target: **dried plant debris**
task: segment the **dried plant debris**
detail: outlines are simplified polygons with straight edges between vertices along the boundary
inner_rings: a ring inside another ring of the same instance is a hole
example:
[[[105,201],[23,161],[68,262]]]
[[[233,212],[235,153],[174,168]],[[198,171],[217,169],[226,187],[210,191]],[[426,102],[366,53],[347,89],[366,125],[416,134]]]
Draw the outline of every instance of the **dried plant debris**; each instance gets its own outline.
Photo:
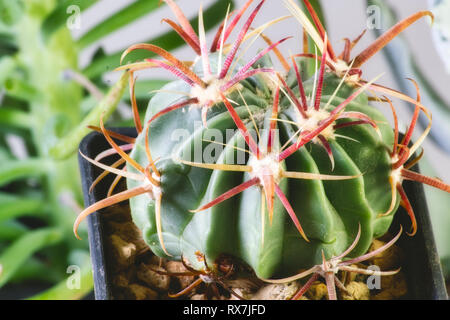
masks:
[[[345,287],[346,291],[343,291],[342,295],[342,299],[345,300],[369,300],[370,298],[370,292],[368,287],[365,283],[361,282],[352,281],[347,285]]]
[[[291,282],[286,284],[272,284],[264,286],[251,296],[251,300],[288,300],[293,297],[300,287],[298,282]]]

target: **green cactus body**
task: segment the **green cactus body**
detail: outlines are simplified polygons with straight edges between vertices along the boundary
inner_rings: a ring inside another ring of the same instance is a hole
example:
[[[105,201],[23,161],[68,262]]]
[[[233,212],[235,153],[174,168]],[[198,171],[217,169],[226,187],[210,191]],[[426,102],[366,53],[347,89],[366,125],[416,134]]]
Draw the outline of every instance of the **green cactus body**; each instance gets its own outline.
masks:
[[[217,164],[236,164],[239,158],[245,164],[252,161],[252,156],[239,150],[246,147],[243,135],[238,131],[230,115],[222,104],[214,106],[208,113],[207,128],[202,125],[200,110],[194,107],[175,110],[162,116],[151,123],[149,134],[150,148],[161,176],[162,205],[161,212],[162,234],[165,246],[172,259],[183,258],[199,270],[206,267],[197,254],[204,254],[210,267],[224,253],[248,264],[260,278],[289,274],[320,263],[323,251],[326,257],[341,254],[354,239],[360,224],[362,237],[351,255],[361,254],[367,251],[372,240],[386,232],[392,220],[392,213],[381,218],[380,214],[386,212],[391,202],[391,188],[389,182],[391,171],[390,151],[394,140],[393,131],[381,113],[368,105],[368,97],[362,94],[347,106],[345,110],[364,113],[377,122],[381,136],[368,124],[343,127],[336,130],[336,136],[328,141],[333,153],[335,164],[333,171],[326,151],[313,141],[298,150],[281,164],[287,171],[318,173],[332,175],[360,176],[353,179],[338,181],[306,180],[282,178],[279,185],[288,198],[310,241],[305,241],[299,234],[280,201],[275,199],[273,221],[261,215],[262,189],[258,186],[251,187],[239,194],[209,209],[194,214],[190,211],[214,199],[228,190],[250,179],[249,173],[205,169],[188,165],[177,160],[184,159],[195,162],[209,162],[195,156],[213,154],[212,161]],[[257,75],[241,83],[240,94],[237,89],[227,97],[238,104],[233,107],[249,129],[257,126],[261,136],[259,143],[262,147],[266,141],[273,100],[266,76]],[[155,254],[166,258],[157,234],[155,211],[155,201],[147,193],[130,199],[133,220],[142,231],[145,240]],[[297,122],[299,112],[284,95],[280,104],[277,145],[282,146],[299,130],[292,122]],[[183,81],[174,81],[153,97],[147,110],[146,121],[182,97],[172,92],[189,92],[189,88]],[[321,105],[323,109],[341,81],[333,74],[326,74]],[[137,139],[131,157],[145,167],[148,163],[145,150],[145,129]],[[329,112],[355,91],[344,83],[328,108]],[[313,79],[303,82],[307,95],[311,95],[313,84]],[[142,182],[127,180],[129,190]],[[195,66],[194,71],[201,76],[201,67]],[[288,81],[295,92],[296,81]],[[216,56],[210,56],[214,68],[216,60]],[[136,171],[128,165],[129,172]],[[220,143],[210,143],[211,139]]]

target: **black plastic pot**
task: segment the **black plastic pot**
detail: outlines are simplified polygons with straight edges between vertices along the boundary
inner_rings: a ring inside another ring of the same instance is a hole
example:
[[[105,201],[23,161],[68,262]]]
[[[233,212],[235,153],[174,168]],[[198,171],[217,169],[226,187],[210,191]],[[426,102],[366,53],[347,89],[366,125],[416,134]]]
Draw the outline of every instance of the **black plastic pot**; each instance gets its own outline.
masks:
[[[408,281],[408,299],[433,300],[444,300],[448,298],[439,258],[436,247],[423,188],[422,184],[405,181],[404,187],[414,209],[418,225],[417,235],[410,237],[404,233],[397,243],[405,253],[406,259],[404,270]],[[103,228],[103,219],[100,214],[94,213],[88,217],[88,231],[95,286],[95,296],[97,300],[106,300],[113,299],[111,281],[107,263],[104,253],[105,247]],[[94,188],[93,192],[89,193],[89,187],[98,175],[100,170],[86,161],[80,155],[79,160],[85,203],[88,206],[104,198],[106,193],[107,187],[111,182],[112,178],[106,179]],[[101,134],[94,132],[84,138],[80,145],[80,149],[83,154],[93,158],[100,152],[110,147],[107,142]],[[409,226],[410,222],[406,212],[398,212],[392,225],[396,227],[393,232],[398,232],[398,225]],[[136,135],[135,130],[130,128],[112,130],[131,137]]]

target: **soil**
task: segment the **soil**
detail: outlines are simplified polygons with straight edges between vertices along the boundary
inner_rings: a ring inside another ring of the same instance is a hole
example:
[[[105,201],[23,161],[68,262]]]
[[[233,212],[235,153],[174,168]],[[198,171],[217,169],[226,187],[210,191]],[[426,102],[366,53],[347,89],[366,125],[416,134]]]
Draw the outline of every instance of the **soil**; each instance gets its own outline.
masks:
[[[199,276],[170,276],[164,273],[184,272],[188,271],[182,263],[177,261],[169,261],[155,256],[143,240],[140,231],[132,222],[128,204],[124,203],[103,210],[102,214],[106,225],[104,231],[106,239],[106,263],[110,268],[109,272],[112,276],[113,287],[112,294],[114,299],[141,300],[172,299],[169,295],[180,292],[197,280]],[[243,278],[235,275],[248,271],[244,266],[240,266],[231,276],[221,280],[229,290],[224,290],[224,285],[217,283],[202,283],[189,292],[176,298],[197,300],[210,299],[228,299],[233,300],[241,298],[259,300],[281,300],[290,299],[309,278],[281,285],[277,284],[266,284],[252,276],[250,272],[246,272],[247,276]],[[395,275],[381,277],[381,283],[380,290],[375,289],[369,290],[367,283],[368,277],[358,274],[337,274],[346,288],[346,291],[337,289],[339,299],[348,300],[384,300],[401,299],[407,295],[407,285],[404,273],[401,271]],[[402,264],[402,253],[399,247],[394,246],[358,267],[365,267],[376,264],[383,271],[398,269]],[[319,300],[328,298],[326,284],[322,281],[316,281],[301,299],[306,300]],[[384,245],[384,239],[378,239],[373,242],[370,251]],[[392,239],[389,234],[385,239]]]

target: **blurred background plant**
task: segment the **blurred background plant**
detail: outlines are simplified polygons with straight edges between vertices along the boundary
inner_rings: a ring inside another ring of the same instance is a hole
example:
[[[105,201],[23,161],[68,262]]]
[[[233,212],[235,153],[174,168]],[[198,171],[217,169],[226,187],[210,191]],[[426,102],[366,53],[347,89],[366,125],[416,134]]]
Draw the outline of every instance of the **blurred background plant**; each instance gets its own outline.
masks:
[[[161,18],[172,17],[169,9],[158,0],[124,0],[112,2],[108,0],[0,0],[0,298],[65,299],[80,299],[92,291],[93,285],[87,240],[86,228],[79,231],[84,241],[75,240],[72,231],[72,224],[83,203],[76,154],[79,142],[89,131],[86,125],[98,125],[100,116],[105,110],[109,126],[132,126],[127,85],[129,75],[112,71],[118,66],[121,53],[127,46],[137,42],[150,42],[172,51],[184,45],[182,39],[165,25],[158,27]],[[367,79],[383,70],[388,73],[388,85],[415,97],[414,89],[406,78],[410,77],[419,81],[423,102],[433,113],[433,127],[421,168],[424,173],[449,181],[450,137],[450,113],[449,100],[442,89],[442,78],[450,83],[444,67],[437,70],[435,66],[450,65],[449,42],[450,36],[450,0],[404,0],[398,1],[362,0],[357,3],[353,0],[313,0],[313,4],[327,26],[334,44],[344,37],[355,38],[367,25],[367,19],[374,15],[379,18],[379,25],[366,35],[358,46],[363,47],[386,29],[412,12],[403,12],[403,8],[424,10],[428,6],[434,10],[436,20],[432,30],[426,22],[422,22],[427,39],[436,45],[427,47],[428,51],[439,57],[436,52],[441,52],[439,62],[427,60],[415,54],[424,39],[410,41],[402,34],[367,65]],[[446,275],[450,278],[450,213],[450,198],[442,192],[425,187],[439,252],[441,256]],[[208,6],[205,12],[205,27],[209,30],[224,18],[229,4],[232,8],[243,6],[244,0],[194,0],[178,0],[189,16],[193,16],[192,26],[198,26],[195,17],[199,3],[204,2]],[[276,41],[282,36],[295,35],[294,39],[282,46],[285,53],[301,50],[301,30],[295,19],[289,19],[271,27],[266,33]],[[154,72],[137,80],[136,93],[140,110],[144,111],[153,90],[158,89],[166,82],[165,73]],[[279,0],[269,0],[258,20],[260,24],[289,13]],[[81,274],[80,289],[75,289],[67,284],[74,269]],[[149,56],[148,52],[136,52],[126,58],[133,61]],[[413,110],[405,106],[406,112],[399,112],[407,124]],[[188,52],[187,57],[192,59],[192,54],[187,47],[181,53]],[[263,43],[254,47],[265,47]],[[80,270],[69,267],[78,266]]]

